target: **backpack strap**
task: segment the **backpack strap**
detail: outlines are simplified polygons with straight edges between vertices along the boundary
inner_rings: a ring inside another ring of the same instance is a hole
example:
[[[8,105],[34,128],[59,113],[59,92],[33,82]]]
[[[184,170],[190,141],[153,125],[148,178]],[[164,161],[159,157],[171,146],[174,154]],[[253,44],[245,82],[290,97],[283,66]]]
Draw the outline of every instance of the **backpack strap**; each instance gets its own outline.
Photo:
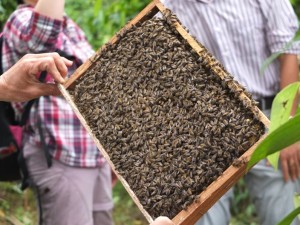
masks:
[[[20,168],[22,172],[23,177],[21,185],[21,190],[25,190],[27,187],[32,186],[32,181],[30,180],[28,171],[24,156],[23,151],[20,151],[19,158],[19,162]],[[52,167],[52,158],[48,150],[48,148],[46,142],[45,143],[45,138],[42,127],[42,123],[40,117],[38,117],[37,120],[37,126],[42,146],[46,160],[48,168]],[[30,110],[34,103],[38,108],[39,98],[30,101],[26,104],[25,109],[22,115],[21,121],[21,125],[25,125],[28,119],[30,114]],[[73,61],[77,59],[74,56],[66,54],[66,53],[62,51],[57,49],[56,52],[61,56],[67,58],[67,59]],[[43,71],[40,76],[39,80],[42,82],[46,80],[47,72]],[[82,64],[81,61],[80,64]]]
[[[50,153],[49,153],[47,145],[45,141],[45,137],[42,128],[42,123],[40,118],[38,115],[37,122],[37,127],[39,132],[40,138],[44,152],[46,158],[47,164],[49,168],[52,166],[52,162]],[[47,73],[46,71],[43,71],[40,76],[39,80],[42,82],[46,79]],[[38,107],[39,98],[35,102],[36,106]]]
[[[22,176],[21,190],[24,190],[32,184],[31,179],[30,181],[28,170],[23,152],[24,151],[20,151],[19,157],[18,161],[19,161],[20,168],[22,172],[23,178]],[[43,150],[46,158],[47,164],[49,168],[52,166],[52,162],[51,158],[47,145],[45,141],[44,134],[42,128],[42,123],[40,117],[38,117],[37,124],[37,126],[41,141]],[[31,108],[34,103],[37,107],[38,106],[39,98],[31,100],[26,104],[25,109],[22,115],[21,121],[21,125],[24,126],[26,123],[29,117]],[[40,76],[39,80],[42,82],[46,79],[47,73],[46,71],[43,71]]]
[[[46,160],[48,168],[52,167],[52,158],[48,150],[47,143],[46,145],[45,139],[44,132],[43,134],[42,123],[40,117],[38,117],[37,120],[37,126],[42,146]],[[22,171],[23,175],[22,183],[21,186],[21,190],[25,190],[27,187],[31,186],[32,182],[29,177],[29,175],[24,156],[23,151],[20,151],[19,160],[20,167]],[[24,113],[22,114],[21,123],[23,125],[25,125],[28,119],[30,114],[30,110],[33,104],[35,104],[38,108],[39,98],[38,98],[30,101],[29,101],[25,107]],[[56,50],[57,54],[58,52],[60,56],[67,58],[67,59],[73,61],[77,59],[74,56],[66,54],[66,53],[60,50]],[[42,82],[46,80],[47,72],[43,71],[40,76],[39,80]],[[78,63],[82,64],[81,62]]]

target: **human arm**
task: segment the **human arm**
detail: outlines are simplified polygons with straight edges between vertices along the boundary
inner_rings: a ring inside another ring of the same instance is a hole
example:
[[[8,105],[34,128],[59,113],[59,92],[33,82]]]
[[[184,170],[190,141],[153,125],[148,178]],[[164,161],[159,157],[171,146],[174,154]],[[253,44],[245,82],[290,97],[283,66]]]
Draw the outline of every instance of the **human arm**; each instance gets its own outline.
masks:
[[[18,57],[24,55],[28,53],[34,53],[53,52],[57,49],[58,41],[60,34],[63,29],[64,22],[63,19],[56,19],[57,15],[54,17],[42,14],[33,7],[34,6],[24,5],[13,12],[5,24],[3,30],[3,34],[4,48],[9,48],[9,53],[13,48],[13,51],[18,53]],[[52,1],[48,1],[48,8],[54,11],[60,7],[56,7]],[[6,70],[5,64],[3,69]],[[44,1],[42,0],[41,5]]]
[[[296,143],[284,149],[280,153],[280,161],[284,179],[286,182],[290,179],[294,181],[300,176],[300,147],[299,143]],[[280,88],[282,89],[288,85],[294,82],[298,81],[299,70],[297,58],[297,55],[293,54],[284,54],[279,57],[280,65]],[[291,116],[295,114],[297,108],[298,96],[295,101],[292,109]]]
[[[13,66],[3,74],[0,77],[0,101],[27,101],[34,98],[44,95],[57,95],[60,93],[57,87],[54,83],[50,84],[41,83],[37,78],[41,71],[46,71],[53,77],[56,82],[61,83],[65,82],[64,78],[67,74],[68,68],[66,67],[71,66],[72,62],[60,56],[56,53],[46,53],[42,54],[28,54],[23,57]]]
[[[288,85],[299,80],[298,78],[299,74],[299,69],[297,55],[295,54],[283,54],[279,57],[280,65],[280,88],[282,89]],[[291,112],[294,113],[296,112]]]
[[[300,52],[300,47],[299,42],[293,41],[293,39],[299,27],[297,17],[289,1],[265,1],[261,0],[263,14],[265,14],[266,25],[265,29],[268,46],[272,54],[277,53],[282,53],[279,59],[280,72],[279,70],[280,82],[279,84],[281,89],[294,82],[298,81],[298,74],[299,72],[297,60],[297,56]],[[280,151],[280,162],[284,180],[287,182],[289,179],[294,180],[300,176],[299,168],[300,169],[299,153],[298,144],[294,144]],[[296,100],[291,113],[292,116],[295,112],[296,108]]]
[[[6,23],[3,30],[3,45],[4,49],[3,52],[12,58],[4,61],[3,69],[4,71],[11,67],[15,59],[19,58],[25,54],[30,53],[36,53],[53,52],[60,49],[64,54],[75,58],[74,63],[74,68],[78,67],[81,63],[85,61],[94,54],[94,52],[90,44],[89,44],[83,31],[74,21],[65,14],[63,14],[63,4],[60,4],[62,20],[49,17],[49,15],[45,15],[37,9],[28,5],[24,5],[13,12]],[[39,0],[38,5],[43,3],[50,9],[55,9],[60,8],[54,3],[56,2]]]
[[[174,223],[167,217],[161,216],[157,218],[151,223],[149,224],[151,225],[174,225]]]
[[[65,1],[63,0],[50,0],[52,1],[46,0],[39,0],[35,7],[35,11],[45,16],[55,19],[62,20],[63,18]]]

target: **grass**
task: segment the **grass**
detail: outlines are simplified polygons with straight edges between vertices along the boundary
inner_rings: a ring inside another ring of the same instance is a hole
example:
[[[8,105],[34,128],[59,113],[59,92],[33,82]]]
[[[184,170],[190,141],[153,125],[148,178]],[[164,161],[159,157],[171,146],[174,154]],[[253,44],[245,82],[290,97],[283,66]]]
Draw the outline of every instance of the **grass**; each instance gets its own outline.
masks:
[[[37,225],[37,216],[38,218],[35,202],[34,195],[32,191],[28,189],[23,192],[19,189],[17,183],[0,183],[0,225]],[[144,225],[148,224],[146,220],[119,181],[113,189],[113,199],[115,207],[113,214],[115,225]]]
[[[113,199],[115,207],[114,209],[113,216],[115,224],[116,225],[148,225],[147,221],[127,192],[120,182],[118,182],[115,186],[113,190]]]
[[[37,225],[37,212],[35,204],[34,195],[29,188],[25,192],[21,192],[16,183],[0,183],[0,225]],[[115,205],[113,215],[115,225],[147,225],[148,223],[120,182],[118,182],[113,189],[113,200]],[[255,210],[249,199],[248,192],[242,179],[236,184],[235,197],[233,202],[232,213],[234,215],[231,221],[231,225],[257,225],[257,219],[255,215]]]
[[[17,183],[0,183],[0,225],[7,225],[34,225],[37,217],[37,212],[35,207],[35,203],[33,193],[29,190],[22,192],[19,188]]]

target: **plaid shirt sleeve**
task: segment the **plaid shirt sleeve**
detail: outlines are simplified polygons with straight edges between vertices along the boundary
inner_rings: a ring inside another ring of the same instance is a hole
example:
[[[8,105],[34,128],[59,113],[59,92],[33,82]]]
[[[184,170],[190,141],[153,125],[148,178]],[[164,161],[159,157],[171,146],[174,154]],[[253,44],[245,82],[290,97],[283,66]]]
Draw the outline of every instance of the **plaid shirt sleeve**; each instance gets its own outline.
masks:
[[[29,52],[33,53],[37,53],[53,51],[55,50],[57,40],[62,28],[62,21],[47,17],[36,12],[35,12],[33,8],[28,6],[26,7],[20,8],[13,13],[6,24],[3,32],[5,39],[8,39],[11,46],[10,47],[17,49],[19,54],[25,54]]]
[[[12,13],[5,26],[3,30],[4,40],[2,50],[2,63],[3,71],[8,70],[13,64],[19,60],[19,58],[27,53],[38,53],[47,52],[55,50],[55,46],[62,26],[62,21],[53,19],[42,15],[34,11],[33,7],[22,6]],[[15,110],[17,118],[20,119],[22,113],[24,108],[25,103],[13,103]]]

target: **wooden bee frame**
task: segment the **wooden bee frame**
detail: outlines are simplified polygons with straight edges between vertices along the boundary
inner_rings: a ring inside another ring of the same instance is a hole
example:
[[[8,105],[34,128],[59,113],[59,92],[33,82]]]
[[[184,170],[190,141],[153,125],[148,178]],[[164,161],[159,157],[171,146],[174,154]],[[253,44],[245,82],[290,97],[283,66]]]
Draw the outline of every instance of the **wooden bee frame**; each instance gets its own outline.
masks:
[[[212,205],[236,183],[246,172],[247,163],[243,163],[238,167],[230,166],[216,181],[211,183],[206,190],[201,192],[199,196],[199,202],[191,204],[186,210],[183,210],[175,216],[172,220],[176,225],[183,225],[194,224],[201,216],[205,214]],[[85,119],[81,114],[68,92],[68,89],[75,85],[76,87],[76,82],[86,71],[92,69],[99,56],[99,54],[105,46],[103,46],[98,52],[81,66],[75,72],[67,81],[64,85],[59,85],[60,90],[65,98],[71,105],[83,125],[88,131],[103,155],[117,175],[119,179],[136,204],[149,222],[151,222],[156,218],[152,218],[149,214],[143,207],[125,179],[115,170],[115,167],[106,151],[105,150],[90,128]],[[154,0],[131,21],[122,29],[125,29],[139,22],[144,21],[152,17],[159,12],[163,14],[166,13],[166,9],[159,0]],[[188,33],[179,23],[176,23],[176,29],[180,34],[200,56],[203,49]],[[215,60],[211,60],[212,63],[208,65],[211,69],[223,79],[226,79],[227,73]],[[257,114],[260,121],[267,127],[269,126],[269,121],[261,111],[255,106],[253,106],[253,111]],[[265,136],[265,135],[240,157],[240,159],[248,161],[257,145]],[[239,98],[244,101],[248,101],[251,106],[252,102],[245,93],[241,92]],[[115,43],[118,36],[114,36],[109,43]]]

